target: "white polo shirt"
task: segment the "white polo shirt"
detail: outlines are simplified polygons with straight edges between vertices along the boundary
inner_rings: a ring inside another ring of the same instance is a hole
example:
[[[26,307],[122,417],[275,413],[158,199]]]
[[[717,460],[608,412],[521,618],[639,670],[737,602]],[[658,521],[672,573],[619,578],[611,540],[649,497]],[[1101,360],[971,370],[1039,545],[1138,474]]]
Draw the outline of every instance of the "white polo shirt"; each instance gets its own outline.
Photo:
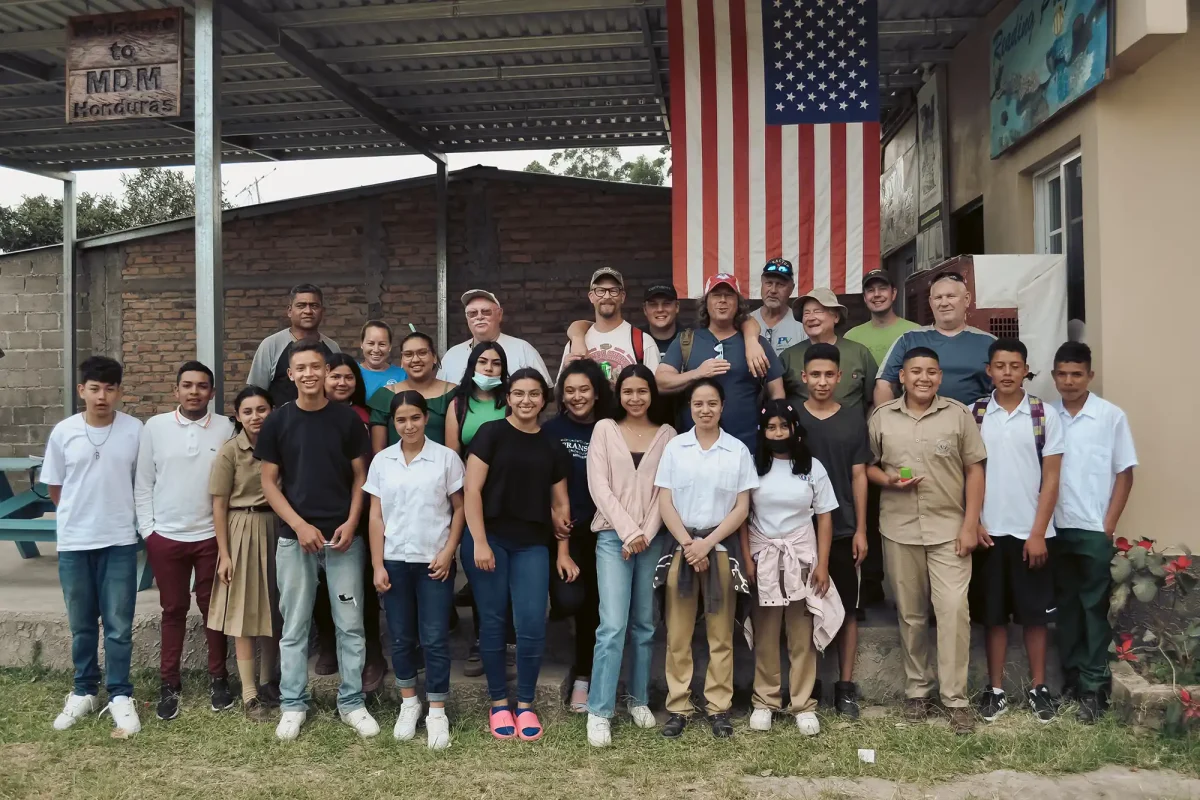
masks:
[[[88,550],[137,544],[133,489],[140,437],[144,426],[138,419],[117,411],[112,424],[102,428],[87,426],[83,412],[64,419],[55,426],[48,440],[40,477],[45,484],[61,486],[61,496],[56,508],[56,547],[59,552]]]
[[[987,451],[985,496],[981,519],[984,528],[992,535],[1006,535],[1024,540],[1030,537],[1036,514],[1042,479],[1041,466],[1038,459],[1028,393],[1011,414],[997,403],[994,391],[981,425],[981,434]],[[1045,403],[1045,441],[1042,457],[1064,454],[1065,442],[1062,426],[1054,409]],[[1056,536],[1052,520],[1045,533],[1047,539]]]
[[[1067,527],[1102,533],[1116,475],[1138,464],[1133,438],[1125,413],[1117,406],[1090,392],[1083,408],[1072,418],[1060,401],[1053,406],[1065,432],[1066,448],[1062,465],[1059,498],[1054,521],[1060,528]]]
[[[222,445],[234,435],[233,424],[227,417],[210,414],[193,422],[177,410],[151,417],[145,424],[138,455],[134,492],[139,531],[144,538],[153,533],[174,541],[195,543],[215,537],[212,502],[208,489],[212,465]]]
[[[525,340],[500,333],[496,341],[503,348],[508,368],[509,374],[526,367],[536,368],[544,376],[548,384],[554,384],[542,357],[534,347]],[[466,370],[468,358],[475,344],[471,339],[449,348],[442,359],[436,377],[440,379],[454,383],[461,381]]]
[[[453,512],[449,496],[463,488],[465,473],[461,458],[453,451],[426,438],[422,451],[409,463],[405,462],[401,442],[388,447],[372,459],[363,490],[380,499],[385,528],[384,537],[384,560],[414,563],[431,563],[448,541]]]
[[[739,493],[759,487],[759,479],[750,453],[742,442],[723,430],[715,443],[706,450],[701,447],[693,429],[672,439],[665,448],[655,478],[655,486],[671,490],[673,504],[687,529],[704,529],[718,526],[732,510]]]
[[[751,503],[750,518],[752,527],[767,538],[783,538],[813,523],[814,514],[828,513],[840,507],[829,477],[821,462],[814,457],[809,474],[797,475],[792,472],[792,461],[788,458],[773,458],[770,469],[766,475],[759,476],[760,485],[751,491]]]

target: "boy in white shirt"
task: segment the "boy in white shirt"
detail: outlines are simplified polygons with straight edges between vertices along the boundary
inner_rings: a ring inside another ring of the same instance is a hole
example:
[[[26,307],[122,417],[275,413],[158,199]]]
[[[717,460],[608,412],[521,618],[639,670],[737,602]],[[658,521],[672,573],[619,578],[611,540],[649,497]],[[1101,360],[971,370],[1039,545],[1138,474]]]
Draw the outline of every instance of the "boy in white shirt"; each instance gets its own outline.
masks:
[[[161,609],[160,696],[156,712],[159,719],[170,720],[178,716],[181,686],[180,665],[191,600],[189,590],[194,572],[194,591],[202,619],[206,621],[219,552],[215,536],[212,500],[207,487],[213,463],[222,445],[233,436],[233,426],[228,418],[209,412],[214,382],[212,370],[198,361],[187,361],[178,370],[174,395],[179,404],[176,410],[153,417],[147,422],[140,443],[134,491],[139,532],[146,543],[147,555],[159,589]],[[211,707],[215,711],[225,710],[234,704],[227,677],[227,639],[223,632],[206,628]]]
[[[104,626],[106,687],[116,735],[124,739],[142,728],[132,698],[133,687],[129,675],[132,652],[132,625],[137,589],[137,539],[133,493],[134,475],[142,423],[116,409],[121,397],[122,366],[110,357],[92,356],[81,362],[78,392],[86,410],[58,422],[48,440],[41,476],[56,507],[58,567],[72,638],[74,686],[53,726],[64,731],[98,708],[99,666],[99,619]]]
[[[1016,339],[1000,339],[990,344],[987,371],[995,387],[991,396],[977,401],[973,409],[987,452],[986,483],[976,564],[979,598],[977,611],[987,629],[986,645],[989,682],[977,700],[980,716],[990,723],[1008,710],[1003,683],[1009,621],[1022,625],[1032,682],[1027,700],[1038,722],[1051,722],[1056,715],[1056,705],[1045,682],[1046,651],[1049,617],[1054,608],[1054,581],[1048,562],[1047,541],[1055,536],[1052,518],[1058,493],[1064,438],[1057,414],[1049,413],[1040,399],[1026,393],[1022,387],[1029,374],[1026,345]]]
[[[1107,619],[1111,582],[1110,569],[1115,531],[1131,492],[1137,457],[1128,421],[1121,409],[1088,390],[1093,376],[1091,350],[1081,342],[1064,343],[1055,354],[1053,378],[1062,400],[1052,406],[1065,431],[1066,450],[1062,464],[1060,492],[1054,518],[1058,533],[1053,542],[1053,561],[1058,607],[1056,626],[1057,642],[1064,675],[1064,694],[1076,694],[1079,702],[1078,719],[1087,724],[1094,723],[1104,711],[1111,677],[1107,652],[1113,635]]]

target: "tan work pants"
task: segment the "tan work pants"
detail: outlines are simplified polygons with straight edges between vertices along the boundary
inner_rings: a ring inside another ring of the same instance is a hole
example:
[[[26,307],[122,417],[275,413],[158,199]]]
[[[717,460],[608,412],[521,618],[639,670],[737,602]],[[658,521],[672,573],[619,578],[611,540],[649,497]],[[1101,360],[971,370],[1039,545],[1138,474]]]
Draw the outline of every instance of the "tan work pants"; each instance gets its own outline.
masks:
[[[668,574],[665,596],[665,619],[667,638],[667,648],[665,669],[668,692],[666,707],[670,713],[688,714],[692,712],[691,685],[693,674],[692,641],[699,602],[704,598],[709,578],[706,572],[694,575],[693,591],[689,597],[681,597],[678,588],[679,567],[686,562],[681,551],[676,553]],[[705,682],[706,711],[710,714],[728,712],[731,706],[733,691],[733,634],[736,600],[732,585],[728,555],[718,551],[715,566],[720,577],[721,603],[719,613],[704,615],[709,651],[709,659]]]
[[[754,629],[755,673],[753,707],[782,711],[780,629],[785,627],[790,665],[789,673],[790,713],[816,711],[819,702],[812,695],[817,677],[817,652],[813,642],[813,618],[803,601],[785,606],[764,607],[755,605],[752,615]]]

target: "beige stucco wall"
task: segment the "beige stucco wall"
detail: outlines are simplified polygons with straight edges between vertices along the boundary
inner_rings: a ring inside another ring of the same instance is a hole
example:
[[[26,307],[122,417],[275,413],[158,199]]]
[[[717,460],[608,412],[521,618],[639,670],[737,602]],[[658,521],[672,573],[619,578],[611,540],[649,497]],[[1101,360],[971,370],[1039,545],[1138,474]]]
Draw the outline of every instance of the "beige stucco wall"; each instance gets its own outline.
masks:
[[[1078,148],[1083,158],[1084,246],[1088,340],[1096,354],[1097,390],[1127,410],[1142,461],[1122,532],[1200,547],[1200,527],[1194,523],[1189,498],[1195,490],[1184,457],[1200,451],[1200,427],[1189,412],[1200,399],[1200,374],[1188,366],[1186,354],[1192,347],[1194,297],[1200,292],[1196,188],[1200,177],[1200,3],[1191,3],[1190,32],[1164,49],[1133,74],[1119,75],[996,160],[989,159],[989,35],[1016,3],[1004,2],[957,50],[947,72],[951,209],[983,197],[986,248],[989,253],[1032,253],[1034,245],[1033,173],[1063,154]]]

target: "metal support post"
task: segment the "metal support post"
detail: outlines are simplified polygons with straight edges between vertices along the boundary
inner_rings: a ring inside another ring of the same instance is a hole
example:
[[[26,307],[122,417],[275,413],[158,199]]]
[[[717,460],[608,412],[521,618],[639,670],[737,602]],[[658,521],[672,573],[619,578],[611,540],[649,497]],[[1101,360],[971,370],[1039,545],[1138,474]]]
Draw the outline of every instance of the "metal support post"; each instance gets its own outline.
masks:
[[[62,316],[63,344],[62,364],[63,374],[63,408],[64,418],[73,415],[77,406],[76,375],[78,358],[77,353],[76,294],[75,290],[76,276],[76,236],[77,232],[76,199],[76,184],[74,175],[70,172],[63,179],[62,225],[63,233],[62,272],[61,288],[63,297],[63,312]]]
[[[444,355],[448,346],[448,327],[447,250],[448,204],[448,185],[447,168],[445,162],[436,162],[436,192],[437,218],[436,222],[437,272],[437,347],[440,354]]]
[[[194,43],[195,196],[195,280],[197,359],[211,368],[214,374],[214,403],[217,410],[224,406],[223,385],[223,283],[220,89],[221,81],[221,34],[219,0],[197,0],[194,7]]]

